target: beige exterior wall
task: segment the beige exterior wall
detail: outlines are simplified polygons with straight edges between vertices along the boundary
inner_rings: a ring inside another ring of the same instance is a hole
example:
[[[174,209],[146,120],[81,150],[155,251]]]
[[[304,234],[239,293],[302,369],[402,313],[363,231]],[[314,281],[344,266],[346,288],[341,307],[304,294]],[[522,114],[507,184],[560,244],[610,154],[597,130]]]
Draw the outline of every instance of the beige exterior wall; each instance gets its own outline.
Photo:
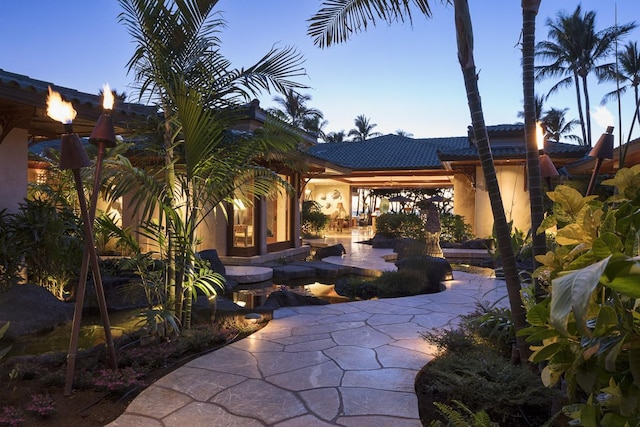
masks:
[[[27,196],[28,144],[28,134],[26,130],[14,128],[3,141],[0,142],[0,209],[6,209],[10,213],[14,213],[18,211],[19,205]]]
[[[338,203],[342,203],[344,209],[349,218],[351,215],[351,191],[349,185],[337,181],[333,184],[328,185],[324,184],[314,184],[312,180],[306,185],[305,190],[311,190],[309,197],[320,205],[323,214],[330,216],[336,212],[338,208]]]
[[[473,227],[475,235],[476,214],[474,203],[471,202],[475,200],[475,193],[476,191],[469,179],[464,174],[456,174],[453,179],[454,191],[454,195],[453,212],[454,214],[463,216],[466,223]]]
[[[525,191],[525,169],[523,165],[517,165],[515,166],[496,166],[496,173],[506,216],[507,222],[514,220],[514,227],[520,230],[528,231],[530,227],[530,204],[528,191]],[[492,235],[493,222],[493,216],[482,169],[479,165],[476,169],[476,193],[475,198],[476,210],[475,208],[476,215],[474,227],[474,231],[477,237],[484,238]]]
[[[227,246],[226,240],[227,232],[227,220],[222,207],[218,206],[212,213],[208,215],[204,222],[198,227],[198,236],[201,241],[198,247],[198,251],[209,249],[216,249],[219,256],[227,256]]]

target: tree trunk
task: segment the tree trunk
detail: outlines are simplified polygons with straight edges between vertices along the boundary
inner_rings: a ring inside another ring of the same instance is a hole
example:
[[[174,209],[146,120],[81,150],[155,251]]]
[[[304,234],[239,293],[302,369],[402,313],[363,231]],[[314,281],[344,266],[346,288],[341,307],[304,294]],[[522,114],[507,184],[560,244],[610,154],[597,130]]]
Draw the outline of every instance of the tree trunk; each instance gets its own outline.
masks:
[[[465,84],[475,140],[477,145],[481,164],[491,205],[493,216],[498,248],[502,257],[505,279],[514,326],[517,332],[527,326],[526,317],[526,312],[523,306],[520,293],[521,288],[510,238],[510,229],[507,223],[490,147],[478,88],[476,71],[473,54],[473,33],[467,0],[454,0],[456,33],[458,48],[458,58],[461,66]],[[523,337],[517,337],[517,344],[521,360],[526,361],[531,353],[529,346]]]
[[[582,90],[583,90],[586,114],[586,125],[588,141],[588,146],[592,148],[592,132],[591,123],[590,104],[590,100],[588,91],[587,80],[587,75],[582,76]]]
[[[580,81],[577,74],[575,74],[574,77],[575,91],[576,89],[577,104],[580,124],[583,137],[582,145],[588,145],[587,132],[585,126],[584,113],[582,104],[582,100],[580,92]]]
[[[537,114],[536,109],[534,75],[535,29],[535,21],[541,0],[522,0],[523,18],[523,43],[522,47],[523,57],[523,82],[524,104],[525,133],[528,181],[531,215],[531,232],[533,243],[533,250],[534,260],[537,255],[544,255],[546,251],[546,238],[545,233],[538,234],[537,231],[544,218],[544,212],[543,195],[539,156],[536,134],[536,122]],[[543,293],[536,279],[536,296],[540,297]],[[535,260],[534,267],[539,267],[539,263]]]

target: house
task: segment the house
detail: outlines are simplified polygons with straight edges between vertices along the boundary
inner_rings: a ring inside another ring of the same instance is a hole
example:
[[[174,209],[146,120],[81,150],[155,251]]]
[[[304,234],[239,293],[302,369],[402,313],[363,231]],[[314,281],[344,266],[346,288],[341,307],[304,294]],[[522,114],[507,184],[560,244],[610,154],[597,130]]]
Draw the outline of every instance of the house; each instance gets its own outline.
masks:
[[[467,136],[417,139],[396,135],[386,135],[358,142],[326,143],[310,147],[307,152],[313,157],[332,162],[352,170],[351,174],[337,178],[319,175],[310,180],[306,187],[309,198],[318,202],[328,215],[337,202],[342,202],[349,213],[353,210],[351,194],[358,188],[387,189],[434,188],[453,188],[454,199],[453,204],[454,214],[462,215],[472,227],[474,234],[480,237],[486,237],[492,235],[492,214],[476,147],[471,131]],[[530,229],[530,208],[526,175],[526,153],[524,141],[524,124],[488,126],[488,132],[495,165],[507,217],[519,229],[526,230]],[[546,151],[558,168],[585,157],[588,148],[571,144],[557,143],[547,143]]]
[[[102,111],[102,98],[97,95],[88,94],[22,75],[0,70],[0,169],[2,176],[0,183],[0,208],[14,213],[27,195],[27,183],[43,180],[50,165],[29,156],[30,150],[44,150],[48,146],[56,147],[56,139],[65,130],[61,124],[46,116],[46,102],[50,86],[66,100],[72,103],[78,114],[73,122],[73,131],[83,138],[90,135]],[[296,256],[309,254],[309,247],[303,247],[300,238],[300,197],[305,177],[265,158],[265,165],[275,171],[295,189],[297,197],[292,197],[283,193],[272,199],[259,199],[249,206],[239,202],[217,208],[199,229],[200,249],[215,248],[226,264],[252,264],[287,256]],[[112,113],[116,134],[127,136],[136,127],[136,122],[156,113],[156,108],[137,104],[117,103]],[[242,119],[235,121],[235,127],[231,132],[250,133],[263,126],[268,115],[255,101],[236,112]],[[126,198],[110,205],[98,200],[98,209],[117,214],[122,227],[137,226],[141,219],[129,208],[132,204]],[[321,160],[305,159],[307,174],[341,175],[348,173],[347,169]],[[302,148],[315,143],[315,137],[300,131],[291,129],[300,137]],[[152,248],[151,243],[141,236],[139,240],[143,250]]]
[[[55,138],[63,132],[63,126],[49,118],[46,113],[46,100],[50,86],[74,105],[77,115],[73,123],[73,130],[81,136],[88,136],[102,112],[102,100],[100,96],[80,92],[73,89],[55,86],[51,83],[34,79],[0,69],[0,169],[2,176],[0,183],[0,210],[5,208],[9,212],[16,212],[20,204],[27,195],[27,181],[36,181],[38,172],[43,165],[32,164],[32,169],[28,169],[28,151],[29,145],[41,140]],[[129,134],[131,123],[155,112],[152,108],[138,104],[122,103],[111,112],[117,134]]]

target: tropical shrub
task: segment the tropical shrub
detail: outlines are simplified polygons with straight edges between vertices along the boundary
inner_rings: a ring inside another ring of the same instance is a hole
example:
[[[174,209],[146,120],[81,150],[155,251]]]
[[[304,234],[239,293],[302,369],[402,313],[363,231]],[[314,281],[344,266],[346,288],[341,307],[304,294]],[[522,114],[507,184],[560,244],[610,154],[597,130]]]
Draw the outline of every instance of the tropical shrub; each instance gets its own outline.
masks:
[[[413,214],[397,213],[386,213],[378,216],[376,223],[376,232],[381,234],[389,238],[411,238],[422,241],[425,241],[425,234],[423,220],[418,216]]]
[[[6,208],[0,211],[0,292],[9,288],[20,280],[19,272],[22,258],[20,249],[18,251],[14,240],[12,227],[11,214],[7,213]]]
[[[531,326],[521,331],[533,345],[532,362],[543,364],[542,379],[547,386],[564,384],[570,404],[564,411],[579,424],[587,426],[610,426],[639,425],[640,419],[640,264],[637,239],[640,228],[640,164],[629,169],[624,167],[612,178],[601,184],[616,187],[615,195],[603,202],[592,196],[584,197],[574,189],[560,185],[548,195],[554,202],[552,213],[542,222],[538,233],[556,226],[556,249],[536,258],[543,264],[534,272],[534,276],[547,285],[549,296],[527,310],[527,319]]]
[[[442,213],[440,216],[441,229],[440,242],[454,243],[461,242],[474,238],[471,225],[465,222],[464,216],[447,213]]]
[[[328,216],[322,213],[320,205],[314,201],[304,201],[302,205],[301,222],[302,236],[305,238],[311,238],[319,235],[321,230],[325,228],[330,220]]]
[[[79,218],[70,206],[54,200],[35,198],[21,204],[18,213],[12,215],[10,227],[13,245],[17,254],[26,264],[29,281],[45,287],[58,297],[63,298],[68,291],[67,287],[77,276],[82,258],[83,247],[82,226]]]

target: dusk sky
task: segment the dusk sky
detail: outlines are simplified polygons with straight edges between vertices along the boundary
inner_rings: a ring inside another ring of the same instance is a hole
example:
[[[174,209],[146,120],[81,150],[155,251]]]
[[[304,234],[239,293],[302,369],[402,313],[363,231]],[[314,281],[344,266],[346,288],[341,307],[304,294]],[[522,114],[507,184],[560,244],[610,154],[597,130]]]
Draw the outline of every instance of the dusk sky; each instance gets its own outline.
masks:
[[[403,130],[417,137],[464,136],[470,119],[461,71],[457,59],[452,7],[444,7],[439,0],[432,0],[433,19],[416,14],[413,23],[380,24],[354,36],[346,43],[322,50],[314,46],[307,32],[307,21],[318,9],[321,2],[313,0],[221,0],[216,8],[227,22],[227,27],[221,34],[222,52],[237,68],[250,66],[273,46],[295,46],[304,56],[307,75],[299,80],[310,87],[300,92],[313,97],[308,105],[322,111],[328,123],[324,128],[325,132],[350,130],[357,115],[364,114],[377,124],[375,131],[387,133]],[[115,90],[133,95],[132,76],[127,76],[126,65],[135,47],[124,25],[117,21],[121,8],[116,0],[30,0],[12,1],[4,0],[0,21],[0,68],[89,93],[98,93],[104,83],[109,83]],[[475,58],[486,123],[490,125],[519,122],[517,113],[523,109],[519,41],[522,23],[520,0],[469,0],[475,37]],[[640,20],[640,2],[636,0],[543,0],[537,21],[536,41],[546,39],[548,29],[545,23],[560,11],[571,13],[580,2],[584,10],[597,11],[597,30],[614,25],[616,6],[619,24]],[[575,91],[569,87],[548,100],[546,107],[569,108],[568,118],[577,118]],[[612,85],[600,85],[592,78],[590,89],[592,110],[599,108],[602,95],[616,88]],[[618,127],[617,106],[611,102],[605,107],[613,116],[593,126],[595,140],[609,124]],[[623,128],[626,140],[632,109],[632,96],[630,91],[623,99]],[[263,108],[273,106],[273,94],[264,94],[260,99]],[[536,93],[545,93],[553,82],[547,81],[538,84]],[[636,29],[621,45],[629,40],[640,41],[640,30]],[[636,126],[634,137],[640,136],[640,127]]]

